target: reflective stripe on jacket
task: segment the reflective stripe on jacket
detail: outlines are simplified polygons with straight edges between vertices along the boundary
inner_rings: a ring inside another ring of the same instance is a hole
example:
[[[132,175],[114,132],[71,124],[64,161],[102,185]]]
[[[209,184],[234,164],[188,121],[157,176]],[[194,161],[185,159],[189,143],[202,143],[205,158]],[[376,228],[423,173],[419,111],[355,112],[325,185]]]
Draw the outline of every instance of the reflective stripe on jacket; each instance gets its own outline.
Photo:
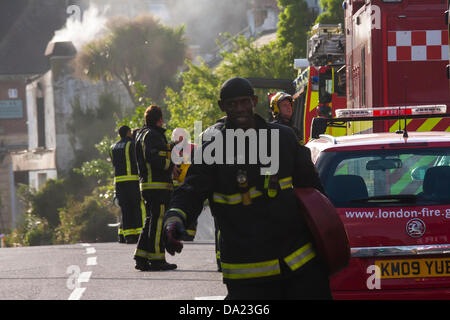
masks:
[[[139,169],[139,176],[141,184],[141,190],[172,190],[173,186],[172,177],[171,177],[173,165],[171,161],[171,153],[165,135],[164,136],[165,129],[153,126],[146,126],[141,129],[137,135],[136,156]]]
[[[268,163],[255,162],[226,164],[219,163],[207,164],[194,162],[189,169],[186,179],[174,192],[166,217],[176,216],[183,220],[187,226],[197,219],[202,210],[204,201],[208,199],[212,214],[220,231],[220,258],[224,282],[237,281],[260,281],[265,278],[285,276],[284,272],[296,272],[316,256],[311,241],[312,237],[300,212],[293,188],[316,188],[323,193],[323,187],[308,150],[300,144],[292,130],[285,126],[266,122],[255,114],[257,142],[244,141],[245,152],[253,146],[257,155],[262,149],[271,150],[270,146],[260,143],[273,143],[268,139],[259,139],[258,132],[267,132],[267,137],[271,137],[272,130],[278,130],[278,139],[273,142],[279,144],[272,159],[278,154],[278,171],[274,173],[262,174]],[[215,150],[216,154],[223,154],[223,159],[227,159],[227,135],[228,123],[221,129],[223,149]],[[206,150],[214,140],[203,144],[202,149]],[[241,181],[244,174],[245,186]]]
[[[111,159],[114,167],[115,175],[115,183],[118,183],[128,181],[138,181],[139,179],[137,165],[136,160],[135,145],[133,140],[129,137],[125,137],[120,140],[111,146],[110,153]]]
[[[229,195],[218,193],[214,192],[216,193],[213,193],[213,201],[217,203],[227,204],[231,205],[238,204],[242,202],[242,197],[241,193],[238,193]],[[292,177],[288,177],[279,180],[280,189],[283,190],[293,187],[292,182]],[[262,191],[256,190],[256,187],[251,187],[249,190],[250,195],[251,199],[253,199],[263,195],[264,194]]]

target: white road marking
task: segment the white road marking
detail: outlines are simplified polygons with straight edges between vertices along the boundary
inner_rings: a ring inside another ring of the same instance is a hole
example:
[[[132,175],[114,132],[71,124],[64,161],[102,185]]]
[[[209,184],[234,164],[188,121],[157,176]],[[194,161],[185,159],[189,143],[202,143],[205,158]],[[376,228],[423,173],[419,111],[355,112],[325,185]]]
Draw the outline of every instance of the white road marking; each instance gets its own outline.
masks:
[[[82,287],[74,289],[74,290],[69,297],[68,300],[80,300],[80,299],[82,295],[86,289],[87,288],[80,288]]]
[[[97,257],[88,257],[87,260],[86,265],[88,266],[93,265],[97,265]]]
[[[81,283],[86,282],[86,284],[89,280],[92,273],[91,271],[86,271],[88,272],[82,272],[78,278],[78,282]]]
[[[194,300],[224,300],[225,298],[225,296],[206,296],[202,297],[195,297]]]
[[[86,249],[86,254],[92,254],[96,253],[96,249],[93,247],[89,247],[87,248]]]
[[[76,288],[73,290],[68,299],[69,300],[80,300],[82,296],[86,289],[79,286],[80,283],[88,283],[92,274],[92,271],[87,271],[79,274],[78,278],[76,280],[78,284]],[[96,253],[96,249],[89,244],[87,243],[81,243],[81,247],[82,246],[86,248],[86,254],[94,254]],[[87,266],[90,266],[97,265],[97,257],[95,256],[93,257],[88,257],[86,263]],[[79,267],[77,267],[78,269],[78,273],[79,271]]]

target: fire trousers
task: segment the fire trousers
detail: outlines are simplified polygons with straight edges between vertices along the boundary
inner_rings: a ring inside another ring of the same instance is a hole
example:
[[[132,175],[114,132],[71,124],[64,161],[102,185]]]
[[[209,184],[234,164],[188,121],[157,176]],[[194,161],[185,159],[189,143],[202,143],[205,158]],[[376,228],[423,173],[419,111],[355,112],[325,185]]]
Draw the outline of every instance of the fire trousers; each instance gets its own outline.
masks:
[[[139,183],[138,181],[125,181],[116,183],[116,194],[122,214],[121,221],[119,228],[119,237],[123,236],[126,239],[131,236],[137,236],[141,233],[144,221],[145,214],[140,194]]]
[[[172,190],[165,190],[157,189],[155,190],[143,190],[142,195],[144,199],[147,215],[143,229],[140,235],[135,254],[135,258],[138,257],[145,258],[151,261],[165,261],[165,247],[162,238],[163,221],[165,212],[170,200]]]
[[[330,288],[328,276],[323,264],[316,257],[310,261],[296,272],[291,272],[286,265],[281,264],[282,273],[281,277],[257,282],[231,281],[226,284],[228,293],[226,300],[333,300]]]

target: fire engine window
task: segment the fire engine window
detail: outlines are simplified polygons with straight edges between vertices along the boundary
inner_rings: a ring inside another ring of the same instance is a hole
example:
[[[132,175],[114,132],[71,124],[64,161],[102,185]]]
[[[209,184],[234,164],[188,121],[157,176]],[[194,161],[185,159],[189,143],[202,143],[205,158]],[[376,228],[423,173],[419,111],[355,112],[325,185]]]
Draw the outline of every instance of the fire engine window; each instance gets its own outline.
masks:
[[[343,67],[337,70],[335,74],[335,82],[334,80],[335,86],[334,91],[337,95],[341,97],[345,97],[346,95],[346,82],[345,67]]]
[[[321,70],[319,77],[319,102],[322,103],[329,103],[332,101],[333,87],[332,71],[331,68],[326,67],[326,72],[325,70]]]
[[[330,78],[329,80],[326,80],[325,89],[327,93],[332,94],[333,92],[333,82]]]

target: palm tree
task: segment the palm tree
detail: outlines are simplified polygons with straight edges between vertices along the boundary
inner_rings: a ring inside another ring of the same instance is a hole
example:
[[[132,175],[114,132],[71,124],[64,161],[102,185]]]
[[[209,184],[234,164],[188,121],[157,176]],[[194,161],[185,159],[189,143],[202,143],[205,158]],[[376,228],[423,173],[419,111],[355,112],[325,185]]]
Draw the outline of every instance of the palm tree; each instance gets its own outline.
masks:
[[[138,81],[147,87],[147,96],[153,101],[161,101],[164,95],[165,87],[173,84],[175,75],[183,63],[186,56],[187,46],[184,36],[184,26],[173,28],[165,26],[149,15],[141,15],[134,19],[119,17],[112,18],[107,24],[107,32],[104,36],[85,45],[75,59],[75,73],[93,80],[102,80],[109,81],[115,79],[119,80],[125,87],[132,101],[135,101],[136,92],[133,85]]]

